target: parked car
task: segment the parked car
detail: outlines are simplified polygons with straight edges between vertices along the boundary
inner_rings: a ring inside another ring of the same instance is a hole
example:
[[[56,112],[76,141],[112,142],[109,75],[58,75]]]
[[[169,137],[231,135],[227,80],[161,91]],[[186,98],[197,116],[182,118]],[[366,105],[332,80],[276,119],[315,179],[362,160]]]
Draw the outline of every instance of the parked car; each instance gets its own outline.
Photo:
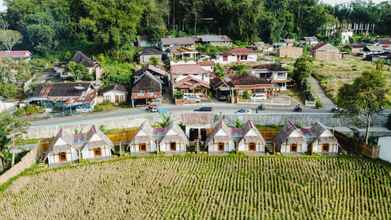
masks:
[[[251,114],[252,112],[252,110],[251,109],[247,109],[241,108],[243,109],[239,109],[239,110],[234,113],[236,114]]]
[[[292,110],[295,112],[303,112],[303,110],[301,106],[299,105],[298,105]]]
[[[146,107],[146,111],[151,112],[158,112],[158,108],[157,105],[151,104]]]
[[[186,95],[182,98],[185,100],[191,101],[192,102],[199,103],[201,102],[201,98],[195,95]]]
[[[256,93],[252,96],[251,97],[251,101],[254,102],[259,102],[267,100],[267,95],[264,93]]]
[[[212,107],[201,107],[199,108],[194,110],[194,112],[212,112]]]
[[[262,104],[258,106],[257,105],[256,112],[257,113],[265,110],[264,106]]]

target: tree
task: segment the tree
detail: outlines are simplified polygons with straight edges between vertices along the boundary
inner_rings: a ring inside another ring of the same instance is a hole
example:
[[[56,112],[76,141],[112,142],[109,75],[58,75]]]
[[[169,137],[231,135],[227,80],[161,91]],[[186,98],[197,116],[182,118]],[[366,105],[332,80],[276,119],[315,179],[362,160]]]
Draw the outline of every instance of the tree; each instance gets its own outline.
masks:
[[[71,73],[74,80],[84,80],[88,81],[93,79],[92,75],[88,72],[88,70],[83,64],[79,64],[73,61],[72,61],[67,64],[67,70]]]
[[[294,64],[293,77],[293,78],[299,86],[303,85],[305,80],[307,80],[311,75],[313,71],[313,67],[311,58],[308,56],[303,56],[299,58],[298,58]]]
[[[170,125],[172,120],[171,121],[171,116],[168,114],[161,114],[160,117],[160,122],[157,123],[158,127],[162,128],[166,128]]]
[[[235,121],[235,123],[234,127],[237,128],[243,128],[243,123],[238,117]]]
[[[223,78],[225,74],[225,70],[224,69],[220,64],[216,64],[215,66],[214,64],[214,72],[216,75],[217,76],[220,78]]]
[[[361,116],[365,118],[364,122],[366,126],[365,139],[365,143],[368,144],[369,134],[369,130],[371,126],[373,117],[375,114],[382,110],[387,103],[386,95],[389,89],[387,86],[387,80],[385,75],[383,71],[377,70],[363,72],[362,76],[354,80],[353,84],[347,84],[342,87],[339,91],[337,98],[337,103],[341,108],[345,109],[348,114],[352,116],[357,116],[358,119]]]
[[[13,47],[22,40],[22,36],[20,32],[12,30],[0,30],[0,42],[7,51],[12,51]]]
[[[20,118],[14,116],[8,113],[0,113],[0,155],[1,165],[0,172],[6,169],[11,165],[10,148],[11,136],[15,136],[18,134],[22,134],[25,130],[28,125],[27,121]]]
[[[249,72],[249,67],[247,65],[243,64],[237,64],[232,67],[232,68],[238,76],[244,76],[248,74]]]

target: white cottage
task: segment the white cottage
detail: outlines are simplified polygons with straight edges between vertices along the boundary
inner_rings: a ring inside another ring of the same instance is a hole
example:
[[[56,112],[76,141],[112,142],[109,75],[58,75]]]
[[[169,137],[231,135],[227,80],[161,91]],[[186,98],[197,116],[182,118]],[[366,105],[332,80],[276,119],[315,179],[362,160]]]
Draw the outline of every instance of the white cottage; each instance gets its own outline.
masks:
[[[61,129],[53,140],[49,146],[48,155],[47,153],[47,158],[49,166],[52,166],[64,164],[76,161],[80,158],[79,157],[78,150],[74,144],[74,139],[73,135],[66,133]]]
[[[276,137],[274,140],[274,145],[275,149],[277,152],[286,153],[306,153],[308,150],[307,144],[305,138],[305,136],[302,130],[294,125],[292,122],[288,121],[288,122]]]
[[[215,60],[214,61],[215,63],[224,64],[224,65],[229,64],[245,62],[256,62],[258,58],[257,52],[255,50],[246,48],[234,48],[222,54],[217,55]]]
[[[312,139],[310,145],[312,149],[312,153],[321,153],[334,154],[338,153],[339,144],[338,141],[334,135],[326,126],[319,122],[315,123],[311,128]]]
[[[187,149],[186,149],[189,142],[187,137],[184,132],[179,126],[176,122],[172,122],[168,128],[158,129],[156,129],[156,135],[159,140],[159,142],[160,152],[169,153],[182,153],[186,152]]]
[[[89,131],[88,133],[84,135],[84,141],[83,145],[81,149],[81,155],[82,159],[103,159],[110,158],[111,156],[111,151],[114,145],[113,144],[110,139],[99,130],[94,127],[96,126],[93,126]]]
[[[57,135],[51,143],[48,150],[47,157],[48,162],[49,166],[61,165],[67,163],[73,162],[82,159],[103,159],[111,157],[111,151],[114,144],[99,130],[97,130],[94,125],[87,133],[77,132],[73,135],[65,132],[61,129]]]
[[[126,103],[128,98],[128,90],[125,86],[116,84],[116,85],[109,87],[104,90],[103,91],[103,99],[105,102],[109,102],[115,104],[119,104]]]
[[[129,145],[131,154],[132,153],[149,153],[156,152],[157,150],[157,142],[155,137],[155,133],[154,129],[147,120],[142,125]]]
[[[263,153],[265,152],[265,148],[266,142],[262,135],[256,127],[252,121],[248,121],[244,127],[243,128],[242,137],[238,143],[238,151],[241,152],[259,153]]]
[[[221,119],[215,126],[212,133],[207,140],[206,143],[208,147],[208,152],[211,153],[223,153],[235,151],[235,143],[232,134],[232,129],[228,127],[225,123],[223,119]]]

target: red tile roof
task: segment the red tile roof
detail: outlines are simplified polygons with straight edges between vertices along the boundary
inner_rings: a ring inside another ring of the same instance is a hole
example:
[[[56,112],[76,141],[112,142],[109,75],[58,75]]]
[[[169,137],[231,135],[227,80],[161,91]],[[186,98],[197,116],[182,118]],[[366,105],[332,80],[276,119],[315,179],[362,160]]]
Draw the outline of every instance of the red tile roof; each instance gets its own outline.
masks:
[[[0,58],[4,57],[17,58],[28,58],[32,56],[32,53],[29,51],[0,51]]]
[[[194,74],[200,74],[208,72],[202,68],[201,65],[197,64],[184,64],[182,65],[175,65],[171,66],[171,73],[175,75],[179,75]]]
[[[256,53],[255,50],[247,48],[234,48],[232,49],[225,54],[240,55],[246,55]]]

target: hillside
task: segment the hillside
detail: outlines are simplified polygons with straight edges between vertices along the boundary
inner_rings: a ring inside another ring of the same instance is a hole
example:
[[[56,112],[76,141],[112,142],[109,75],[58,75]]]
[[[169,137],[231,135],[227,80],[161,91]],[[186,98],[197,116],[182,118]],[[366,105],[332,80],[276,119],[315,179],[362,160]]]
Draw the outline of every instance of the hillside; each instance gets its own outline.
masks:
[[[0,219],[159,219],[205,219],[210,218],[223,219],[253,218],[294,219],[370,219],[391,219],[391,212],[391,166],[362,159],[332,157],[328,158],[310,157],[223,157],[185,156],[183,157],[157,157],[121,160],[50,170],[35,171],[16,180],[0,197]]]

